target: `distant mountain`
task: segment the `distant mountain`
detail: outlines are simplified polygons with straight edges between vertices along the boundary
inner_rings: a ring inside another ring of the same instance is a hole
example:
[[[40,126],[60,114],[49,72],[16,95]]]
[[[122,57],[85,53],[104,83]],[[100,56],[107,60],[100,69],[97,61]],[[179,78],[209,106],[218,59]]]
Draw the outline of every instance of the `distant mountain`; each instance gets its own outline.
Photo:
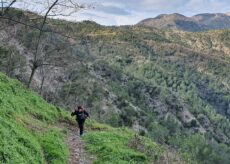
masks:
[[[193,20],[193,19],[186,17],[185,16],[180,14],[175,13],[173,14],[166,14],[160,15],[154,18],[146,19],[137,24],[141,26],[153,27],[159,29],[175,29],[187,31],[201,31],[206,29],[198,23]]]
[[[151,27],[159,29],[173,29],[187,31],[195,32],[198,31],[203,31],[215,29],[226,29],[230,28],[230,13],[222,14],[224,13],[208,14],[210,13],[200,14],[196,15],[192,17],[187,17],[183,15],[176,13],[172,14],[166,14],[160,15],[154,18],[146,19],[138,23],[137,25],[142,26]]]
[[[191,18],[192,19],[199,23],[201,25],[206,26],[207,29],[226,29],[230,28],[230,16],[229,16],[225,14],[218,13],[216,14],[202,14],[196,15]]]

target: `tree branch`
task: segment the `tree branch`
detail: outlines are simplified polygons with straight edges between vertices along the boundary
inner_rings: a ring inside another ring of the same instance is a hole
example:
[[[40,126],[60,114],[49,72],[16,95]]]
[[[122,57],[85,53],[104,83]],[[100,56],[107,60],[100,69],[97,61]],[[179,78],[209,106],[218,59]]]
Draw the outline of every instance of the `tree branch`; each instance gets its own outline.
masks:
[[[17,0],[13,0],[9,5],[10,6],[6,6],[8,7],[6,8],[3,15],[8,12],[11,7]]]
[[[16,23],[21,24],[25,26],[33,28],[38,30],[42,30],[44,32],[48,32],[44,30],[43,30],[36,26],[25,23],[17,20],[15,20],[9,17],[1,16],[0,15],[0,19],[3,19],[11,21]]]
[[[34,61],[38,60],[37,59],[38,50],[41,38],[42,32],[43,29],[47,19],[47,17],[52,8],[57,4],[58,0],[55,0],[55,1],[49,8],[45,15],[42,23],[40,29],[42,30],[40,30],[37,44],[34,57]]]
[[[61,32],[55,31],[51,30],[53,31],[50,30],[42,29],[37,26],[29,24],[26,23],[21,21],[15,20],[9,17],[1,16],[0,15],[0,19],[3,19],[11,21],[16,23],[21,24],[28,27],[36,29],[43,32],[51,32],[57,34],[66,38],[70,38],[75,40],[77,39],[68,35],[62,34]]]

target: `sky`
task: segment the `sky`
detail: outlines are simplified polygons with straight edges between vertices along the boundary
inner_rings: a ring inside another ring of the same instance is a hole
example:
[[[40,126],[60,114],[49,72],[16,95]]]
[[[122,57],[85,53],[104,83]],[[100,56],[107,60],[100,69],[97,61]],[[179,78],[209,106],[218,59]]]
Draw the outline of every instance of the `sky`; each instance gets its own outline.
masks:
[[[144,19],[148,18],[152,18],[160,14],[179,13],[188,16],[192,16],[201,13],[223,13],[230,12],[230,0],[79,0],[77,1],[83,4],[92,4],[93,8],[81,10],[70,16],[59,16],[59,18],[66,19],[74,21],[91,20],[103,25],[131,25],[135,24]],[[38,6],[33,6],[33,10],[39,8]],[[36,0],[29,0],[34,1]]]

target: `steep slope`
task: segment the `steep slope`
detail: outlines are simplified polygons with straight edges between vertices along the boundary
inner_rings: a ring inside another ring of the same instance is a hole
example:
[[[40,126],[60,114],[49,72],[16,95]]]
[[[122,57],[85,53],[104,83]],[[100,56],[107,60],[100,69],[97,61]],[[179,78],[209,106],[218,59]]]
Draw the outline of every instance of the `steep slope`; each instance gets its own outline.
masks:
[[[229,29],[230,27],[230,16],[227,14],[215,13],[217,14],[210,14],[206,13],[208,14],[202,14],[196,15],[192,17],[186,17],[182,15],[178,14],[174,14],[160,15],[154,18],[147,19],[142,21],[137,24],[138,26],[142,26],[160,29],[165,29],[189,31],[193,32],[197,31],[201,31],[217,29]]]
[[[89,121],[88,128],[94,130],[87,134],[83,138],[86,143],[86,150],[91,153],[95,155],[96,157],[94,161],[96,163],[108,163],[113,164],[122,163],[126,164],[131,163],[143,164],[148,163],[161,163],[163,164],[168,162],[172,162],[183,163],[179,155],[174,151],[174,152],[166,147],[165,146],[154,143],[151,139],[135,134],[135,132],[126,128],[114,128],[101,124],[90,122]]]
[[[77,134],[76,124],[68,117],[69,113],[66,112],[49,104],[33,92],[27,90],[17,81],[9,78],[2,74],[0,74],[0,123],[1,121],[0,130],[0,146],[0,163],[12,163],[35,164],[46,163],[55,164],[59,163],[63,164],[68,163],[74,164],[85,163],[92,163],[92,161],[104,163],[108,162],[111,163],[151,163],[157,161],[163,163],[175,160],[182,162],[176,152],[172,152],[165,147],[157,144],[148,138],[139,136],[129,129],[116,129],[106,125],[100,124],[92,120],[87,121],[87,133],[84,138],[86,142],[84,147],[84,143]],[[86,154],[85,148],[86,147],[88,152],[94,154],[96,158],[90,158],[90,155]],[[174,156],[166,156],[167,152]]]
[[[167,31],[136,26],[112,27],[105,27],[88,21],[80,23],[74,23],[57,20],[49,20],[46,29],[61,32],[61,36],[44,33],[44,41],[49,38],[51,42],[43,49],[43,53],[49,53],[55,45],[65,51],[66,58],[53,58],[58,61],[65,61],[66,65],[57,69],[50,67],[44,69],[47,77],[42,95],[48,100],[60,106],[72,108],[78,104],[83,104],[88,107],[93,118],[100,122],[107,123],[115,127],[126,126],[131,127],[137,132],[175,149],[182,154],[183,158],[188,157],[198,163],[229,163],[230,125],[229,121],[230,113],[230,77],[229,73],[230,53],[230,30],[211,31],[195,33],[179,31]],[[8,28],[0,31],[7,37],[15,40],[28,52],[33,52],[34,47],[31,41],[37,41],[36,30],[26,28],[20,25],[14,25],[4,22]],[[11,45],[18,53],[13,53],[18,57],[24,57],[27,62],[32,58],[33,53],[28,53],[25,58],[13,41]],[[41,72],[37,71],[34,83],[40,85],[42,81]],[[17,30],[10,38],[7,34],[16,26]],[[8,42],[1,42],[4,47],[10,54]],[[62,34],[70,36],[67,40]],[[50,87],[55,92],[48,92]],[[32,23],[27,16],[27,22]],[[6,51],[2,51],[5,57]],[[16,73],[21,72],[17,68]],[[55,80],[56,85],[52,85]]]
[[[4,74],[0,74],[0,123],[1,121],[0,128],[0,162],[3,163],[66,163],[68,158],[68,154],[69,154],[67,146],[65,145],[64,132],[60,129],[56,127],[57,122],[63,119],[67,118],[65,113],[60,109],[48,104],[41,98],[34,93],[26,90],[18,81],[7,78]]]

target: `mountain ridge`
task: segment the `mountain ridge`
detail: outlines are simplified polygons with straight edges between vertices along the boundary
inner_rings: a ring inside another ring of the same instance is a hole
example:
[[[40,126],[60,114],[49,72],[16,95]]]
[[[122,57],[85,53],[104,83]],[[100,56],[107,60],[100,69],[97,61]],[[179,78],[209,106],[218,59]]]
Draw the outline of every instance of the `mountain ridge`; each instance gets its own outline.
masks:
[[[151,18],[145,19],[136,24],[138,25],[136,26],[152,27],[150,28],[166,29],[179,30],[195,32],[198,31],[204,31],[218,29],[229,29],[230,27],[230,17],[228,13],[207,13],[199,14],[189,17],[187,17],[181,14],[175,13],[171,14],[163,14],[159,15],[154,18]]]

